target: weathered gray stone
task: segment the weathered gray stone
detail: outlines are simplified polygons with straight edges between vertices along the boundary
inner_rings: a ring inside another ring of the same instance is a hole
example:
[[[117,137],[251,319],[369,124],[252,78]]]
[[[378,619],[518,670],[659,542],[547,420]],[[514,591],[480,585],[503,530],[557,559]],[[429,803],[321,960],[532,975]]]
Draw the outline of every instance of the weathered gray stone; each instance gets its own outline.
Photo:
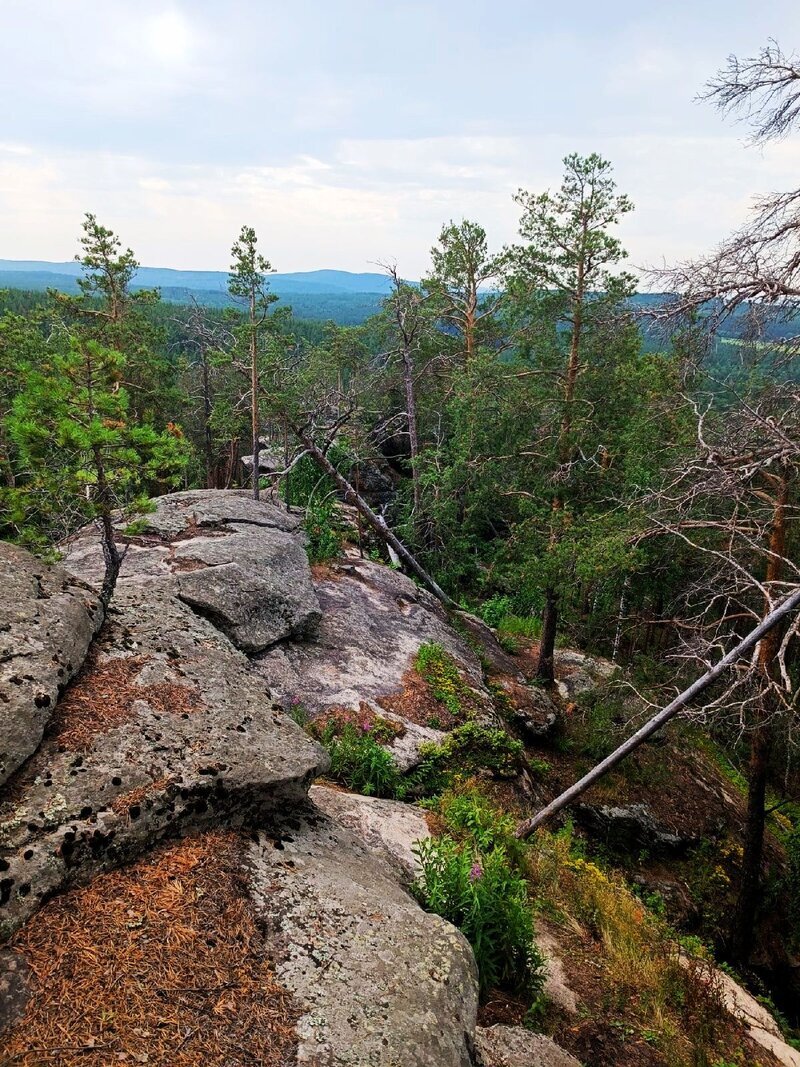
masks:
[[[23,549],[0,541],[0,785],[36,750],[54,709],[59,693],[80,668],[92,639],[102,620],[102,610],[97,597],[87,589],[77,585],[62,568],[47,566]]]
[[[376,857],[370,854],[350,833],[321,814],[313,812],[306,818],[276,824],[249,848],[250,890],[277,960],[276,977],[305,1007],[296,1028],[300,1041],[297,1063],[341,1067],[473,1067],[472,1043],[477,1009],[477,974],[471,950],[462,935],[439,917],[423,912]]]
[[[581,1067],[580,1062],[545,1035],[533,1033],[522,1027],[496,1025],[488,1028],[478,1027],[476,1033],[476,1043],[481,1054],[483,1067]]]
[[[480,662],[471,647],[453,630],[436,599],[400,573],[357,557],[349,561],[352,573],[325,579],[315,585],[323,617],[317,634],[307,643],[278,646],[257,657],[254,664],[280,699],[288,703],[294,696],[313,713],[332,705],[358,708],[362,701],[375,701],[400,692],[421,643],[438,642],[463,666],[468,684],[484,696],[489,705],[489,696],[483,684]]]
[[[299,517],[278,504],[254,500],[237,490],[181,492],[154,500],[155,510],[139,518],[136,537],[127,545],[119,580],[120,586],[165,580],[176,574],[178,595],[197,612],[210,619],[237,647],[249,653],[260,651],[289,636],[301,639],[315,630],[321,614],[313,585]],[[103,578],[103,560],[97,536],[83,530],[68,543],[64,566],[98,589]]]
[[[14,790],[0,805],[0,931],[10,932],[53,891],[84,881],[97,872],[131,859],[167,834],[210,825],[255,825],[276,806],[299,804],[315,774],[326,767],[326,754],[288,717],[275,710],[263,681],[224,636],[175,597],[173,581],[119,584],[102,637],[101,649],[60,710],[61,720],[14,782]]]
[[[686,850],[694,841],[669,832],[659,825],[646,804],[637,803],[624,806],[579,804],[574,809],[578,821],[593,833],[615,848],[625,851],[645,849],[652,854],[675,854]]]
[[[259,652],[287,636],[303,639],[313,633],[320,621],[320,608],[312,586],[308,559],[302,544],[297,537],[281,530],[230,523],[226,528],[232,532],[231,537],[199,538],[183,542],[174,550],[177,566],[188,560],[206,565],[201,568],[178,573],[178,595],[194,609],[207,616],[240,648],[249,653]]]
[[[363,796],[314,784],[308,794],[314,805],[336,822],[350,830],[370,851],[385,860],[406,881],[413,879],[419,871],[419,863],[413,846],[431,836],[424,812],[419,808],[401,802]]]
[[[269,500],[254,500],[248,490],[191,490],[172,494],[155,499],[155,511],[144,516],[145,532],[159,535],[167,538],[182,534],[190,527],[214,527],[235,523],[273,528],[290,532],[300,529],[303,517],[297,513],[289,513],[284,506]]]

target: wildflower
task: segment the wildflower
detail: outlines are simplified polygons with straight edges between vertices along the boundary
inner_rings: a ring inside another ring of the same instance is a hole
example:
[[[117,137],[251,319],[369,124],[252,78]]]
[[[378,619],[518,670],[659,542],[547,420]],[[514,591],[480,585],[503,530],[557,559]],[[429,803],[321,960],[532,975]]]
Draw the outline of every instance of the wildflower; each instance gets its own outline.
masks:
[[[472,866],[469,873],[469,881],[473,883],[480,879],[483,875],[483,870],[479,862],[475,861]]]

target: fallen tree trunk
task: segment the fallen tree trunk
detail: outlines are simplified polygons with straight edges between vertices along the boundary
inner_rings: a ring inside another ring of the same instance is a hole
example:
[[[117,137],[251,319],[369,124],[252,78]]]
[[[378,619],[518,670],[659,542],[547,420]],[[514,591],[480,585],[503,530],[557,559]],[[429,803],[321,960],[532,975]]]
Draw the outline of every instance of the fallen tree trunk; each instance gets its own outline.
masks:
[[[352,504],[375,534],[381,539],[446,608],[458,610],[458,606],[443,590],[388,527],[383,519],[372,510],[364,499],[353,486],[332,464],[323,450],[299,427],[290,423],[291,429],[307,453],[322,471],[332,479],[342,493],[346,502]]]
[[[749,651],[768,633],[794,611],[800,609],[800,590],[799,588],[763,619],[759,625],[716,664],[646,723],[614,751],[585,775],[533,816],[519,825],[516,831],[517,838],[526,839],[539,827],[577,799],[591,786],[616,766],[707,688],[743,655]]]

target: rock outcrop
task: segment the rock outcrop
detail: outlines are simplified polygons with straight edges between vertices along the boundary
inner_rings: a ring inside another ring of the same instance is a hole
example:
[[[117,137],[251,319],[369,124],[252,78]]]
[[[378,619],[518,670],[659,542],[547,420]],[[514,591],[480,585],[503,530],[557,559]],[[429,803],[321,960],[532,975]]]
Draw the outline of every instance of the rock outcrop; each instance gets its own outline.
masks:
[[[472,1045],[477,1009],[477,973],[471,950],[462,935],[442,919],[421,910],[379,859],[357,843],[350,833],[324,815],[311,813],[267,828],[248,852],[252,896],[267,928],[268,938],[277,959],[276,976],[306,1009],[296,1028],[300,1043],[297,1063],[380,1067],[389,1064],[472,1067]]]
[[[483,1067],[580,1067],[580,1062],[545,1035],[533,1033],[521,1027],[500,1025],[495,1025],[488,1028],[478,1028],[476,1038],[478,1048],[482,1057]]]
[[[53,712],[59,695],[81,666],[92,639],[102,621],[102,610],[98,598],[87,587],[75,582],[61,567],[48,567],[20,548],[0,541],[0,786],[35,751]]]
[[[0,802],[0,939],[13,938],[2,956],[6,1010],[0,1025],[13,1035],[14,1049],[24,1048],[26,1027],[49,1010],[35,994],[38,980],[27,964],[26,945],[54,936],[59,914],[86,913],[84,895],[108,878],[113,908],[127,892],[140,893],[158,855],[182,871],[179,892],[199,901],[210,891],[181,851],[202,856],[220,830],[242,843],[232,848],[239,873],[225,874],[246,887],[247,899],[281,990],[291,999],[296,1063],[473,1067],[478,975],[465,939],[445,921],[423,911],[404,887],[412,875],[412,841],[428,831],[422,814],[402,805],[371,811],[365,797],[338,801],[332,790],[314,790],[317,808],[306,798],[312,779],[327,767],[327,755],[281,709],[297,690],[310,704],[355,703],[397,690],[421,641],[434,639],[455,653],[475,691],[485,696],[477,656],[451,629],[436,604],[404,577],[368,562],[314,589],[298,518],[276,504],[252,501],[244,492],[178,493],[155,502],[155,510],[120,533],[128,549],[105,625],[88,654],[103,563],[95,531],[83,531],[68,545],[62,567],[51,571],[15,548],[7,551],[23,565],[28,599],[16,616],[22,629],[37,611],[53,644],[36,646],[34,682],[51,685],[49,705],[23,730]],[[125,1040],[112,1034],[109,1048],[144,1063],[152,1044],[127,1030]],[[222,1012],[218,1023],[234,1042],[240,1023]],[[182,1042],[200,1041],[200,1028],[186,1028]],[[76,674],[57,706],[58,690]],[[65,635],[78,634],[78,643],[68,647]]]

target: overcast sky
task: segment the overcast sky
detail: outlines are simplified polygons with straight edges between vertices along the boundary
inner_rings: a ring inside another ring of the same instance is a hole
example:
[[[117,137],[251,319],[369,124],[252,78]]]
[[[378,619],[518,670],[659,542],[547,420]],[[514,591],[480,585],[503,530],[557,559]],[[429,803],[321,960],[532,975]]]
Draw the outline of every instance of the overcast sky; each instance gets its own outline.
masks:
[[[671,0],[667,3],[583,0],[426,0],[283,0],[0,0],[0,79],[4,107],[0,135],[0,258],[71,259],[86,210],[117,231],[145,265],[227,270],[230,244],[243,223],[252,224],[276,270],[328,268],[369,271],[376,260],[395,259],[407,278],[421,275],[442,222],[469,216],[485,225],[494,249],[513,239],[518,215],[511,195],[519,187],[537,191],[558,183],[564,154],[599,151],[613,162],[619,186],[637,205],[620,230],[634,264],[651,264],[703,252],[743,219],[754,194],[798,185],[800,144],[796,138],[761,150],[744,147],[745,130],[693,98],[730,52],[750,55],[774,36],[786,51],[800,50],[800,4],[795,0]]]

